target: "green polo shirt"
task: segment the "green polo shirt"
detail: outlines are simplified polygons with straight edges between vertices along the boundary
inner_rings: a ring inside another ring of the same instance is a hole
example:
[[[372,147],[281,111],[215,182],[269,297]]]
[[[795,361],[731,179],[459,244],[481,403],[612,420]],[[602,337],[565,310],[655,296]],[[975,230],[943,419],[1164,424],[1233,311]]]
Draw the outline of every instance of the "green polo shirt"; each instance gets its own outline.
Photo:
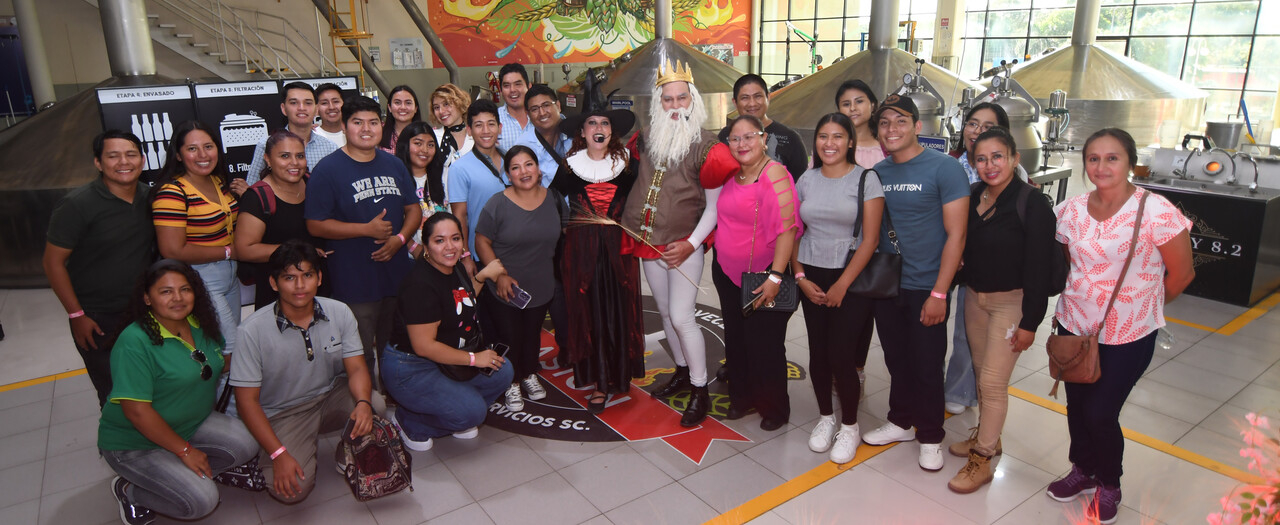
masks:
[[[72,250],[66,264],[75,294],[84,310],[92,312],[117,312],[125,310],[137,278],[153,259],[154,233],[147,196],[149,190],[145,184],[138,183],[133,203],[128,203],[112,194],[99,176],[90,183],[72,190],[58,202],[50,219],[46,240],[55,246]]]
[[[105,450],[137,450],[154,449],[159,447],[140,433],[125,416],[120,404],[122,400],[147,402],[178,435],[188,440],[211,412],[215,401],[218,378],[223,366],[222,344],[205,335],[193,318],[188,317],[196,347],[204,353],[214,373],[208,380],[201,379],[201,365],[191,357],[193,348],[160,325],[163,342],[160,346],[154,345],[140,324],[136,321],[123,330],[111,351],[111,368],[113,387],[107,404],[103,407],[98,432],[98,447]]]

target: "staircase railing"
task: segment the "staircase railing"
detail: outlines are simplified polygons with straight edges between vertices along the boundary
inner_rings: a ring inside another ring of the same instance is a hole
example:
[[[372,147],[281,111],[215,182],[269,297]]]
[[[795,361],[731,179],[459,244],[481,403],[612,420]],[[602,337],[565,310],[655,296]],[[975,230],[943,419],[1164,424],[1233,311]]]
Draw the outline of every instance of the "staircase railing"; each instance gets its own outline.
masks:
[[[288,77],[299,78],[306,74],[317,74],[324,76],[330,73],[342,74],[341,70],[325,53],[323,48],[307,39],[300,30],[285,18],[251,9],[227,6],[217,0],[151,0],[211,37],[216,43],[216,51],[205,51],[227,65],[244,65],[247,72],[261,72],[267,76],[281,79]]]

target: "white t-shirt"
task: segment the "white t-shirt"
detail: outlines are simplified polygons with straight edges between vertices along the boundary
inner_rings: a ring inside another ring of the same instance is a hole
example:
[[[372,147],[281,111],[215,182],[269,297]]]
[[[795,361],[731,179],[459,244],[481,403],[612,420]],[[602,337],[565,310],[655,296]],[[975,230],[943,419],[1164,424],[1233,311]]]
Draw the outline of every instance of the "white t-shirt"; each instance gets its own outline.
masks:
[[[333,132],[329,132],[318,126],[313,127],[313,133],[316,133],[324,137],[334,143],[339,148],[345,147],[346,142],[344,131]]]

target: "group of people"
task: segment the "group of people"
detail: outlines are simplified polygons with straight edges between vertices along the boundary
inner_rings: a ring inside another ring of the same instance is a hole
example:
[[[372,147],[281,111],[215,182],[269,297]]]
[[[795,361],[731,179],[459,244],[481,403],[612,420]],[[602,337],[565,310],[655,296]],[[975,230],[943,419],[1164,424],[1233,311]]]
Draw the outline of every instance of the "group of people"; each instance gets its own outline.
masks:
[[[809,337],[809,371],[820,414],[808,446],[839,464],[852,461],[859,446],[917,440],[921,469],[943,468],[944,368],[951,297],[959,295],[956,331],[965,335],[968,372],[975,378],[979,423],[972,436],[948,448],[968,461],[948,484],[954,492],[971,493],[991,481],[1006,415],[1008,381],[1019,354],[1032,345],[1055,289],[1047,271],[1054,257],[1066,257],[1071,270],[1053,318],[1061,333],[1101,333],[1102,380],[1066,386],[1073,470],[1048,488],[1062,502],[1093,492],[1097,519],[1110,524],[1120,501],[1120,406],[1151,359],[1163,303],[1177,296],[1193,277],[1187,221],[1169,202],[1128,182],[1137,155],[1132,137],[1120,129],[1101,129],[1084,146],[1085,171],[1096,189],[1052,208],[1027,181],[1000,107],[980,104],[968,112],[961,161],[919,145],[920,114],[909,97],[878,98],[864,81],[848,80],[835,91],[835,110],[816,124],[811,162],[795,131],[767,117],[768,87],[758,75],[744,75],[733,87],[738,115],[717,134],[706,129],[707,111],[687,64],[665,63],[658,72],[646,125],[626,141],[638,117],[595,95],[580,114],[565,118],[550,87],[530,84],[524,66],[509,63],[500,70],[502,107],[447,83],[430,93],[427,124],[412,88],[392,89],[385,109],[364,96],[343,99],[337,87],[286,83],[280,108],[288,124],[259,144],[246,180],[227,175],[216,133],[194,120],[176,126],[158,184],[142,185],[139,138],[109,129],[92,146],[100,178],[70,193],[53,213],[44,262],[52,287],[69,314],[72,334],[103,407],[98,447],[118,476],[112,484],[125,523],[147,523],[158,513],[185,520],[209,514],[219,501],[212,478],[227,470],[260,468],[273,498],[298,502],[314,488],[318,434],[348,427],[352,438],[369,432],[374,414],[390,411],[407,448],[428,451],[438,437],[474,438],[492,403],[514,412],[547,395],[541,382],[543,321],[550,315],[562,365],[588,394],[577,402],[597,415],[645,373],[640,273],[652,292],[676,369],[654,396],[688,395],[679,424],[697,428],[710,412],[709,380],[728,382],[728,420],[759,413],[761,429],[777,430],[790,420],[784,340],[792,312],[774,305],[793,281]],[[892,379],[887,424],[863,434],[856,419],[874,325]],[[713,282],[724,314],[726,364],[709,376],[704,340],[693,314],[708,251]],[[902,254],[898,296],[882,300],[850,292],[877,252]],[[1140,200],[1145,202],[1132,278],[1115,290]],[[257,283],[256,312],[240,320],[241,279]],[[1116,293],[1121,298],[1103,319],[1102,305]]]

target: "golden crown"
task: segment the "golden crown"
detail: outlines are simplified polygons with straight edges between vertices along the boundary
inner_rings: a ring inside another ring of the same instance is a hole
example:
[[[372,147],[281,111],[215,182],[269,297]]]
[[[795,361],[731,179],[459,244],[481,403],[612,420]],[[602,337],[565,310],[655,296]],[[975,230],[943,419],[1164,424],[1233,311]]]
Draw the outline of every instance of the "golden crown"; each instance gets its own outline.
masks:
[[[688,64],[681,64],[677,59],[674,64],[668,61],[660,64],[656,84],[659,87],[671,82],[680,81],[691,83],[693,82],[692,74]]]

